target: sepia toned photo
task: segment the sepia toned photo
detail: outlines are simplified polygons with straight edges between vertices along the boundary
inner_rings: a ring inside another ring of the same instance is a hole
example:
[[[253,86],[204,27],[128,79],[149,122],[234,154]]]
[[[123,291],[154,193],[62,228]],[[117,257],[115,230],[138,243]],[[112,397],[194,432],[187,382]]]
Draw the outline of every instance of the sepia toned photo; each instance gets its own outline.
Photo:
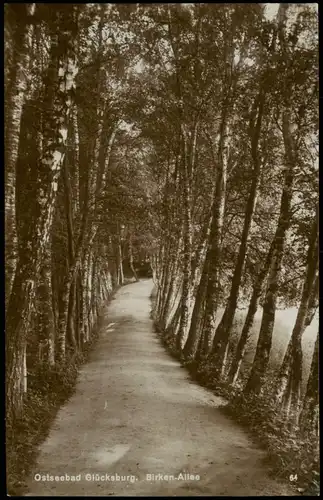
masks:
[[[318,3],[65,3],[8,3],[4,4],[5,312],[6,495],[13,496],[253,497],[258,496],[320,496],[319,400],[319,124]]]

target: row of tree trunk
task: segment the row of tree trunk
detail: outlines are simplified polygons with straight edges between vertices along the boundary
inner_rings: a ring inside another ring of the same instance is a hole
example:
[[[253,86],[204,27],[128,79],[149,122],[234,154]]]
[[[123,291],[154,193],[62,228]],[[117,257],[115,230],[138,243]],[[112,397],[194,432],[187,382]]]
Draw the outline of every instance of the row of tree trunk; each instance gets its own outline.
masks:
[[[178,109],[179,135],[179,154],[174,160],[177,170],[172,179],[172,191],[167,177],[164,186],[169,201],[164,213],[165,224],[158,257],[155,266],[155,279],[157,290],[155,317],[168,339],[172,339],[180,356],[188,360],[206,358],[211,367],[212,379],[233,384],[237,383],[257,310],[262,301],[262,317],[256,350],[252,366],[243,390],[245,396],[258,395],[265,390],[275,322],[275,318],[286,245],[292,225],[294,185],[299,169],[302,122],[295,120],[292,110],[292,83],[288,83],[282,94],[279,128],[282,150],[281,160],[282,164],[279,208],[275,221],[269,221],[273,229],[265,254],[252,280],[249,304],[241,334],[235,350],[229,356],[231,336],[248,255],[250,240],[259,198],[264,189],[263,179],[266,174],[266,160],[263,143],[266,125],[271,118],[268,106],[273,74],[270,61],[266,59],[251,108],[248,132],[250,175],[237,251],[234,256],[227,297],[223,298],[222,291],[224,253],[223,244],[227,225],[228,185],[230,173],[230,146],[233,141],[231,129],[234,119],[234,86],[236,82],[233,72],[225,82],[225,97],[218,112],[218,124],[216,132],[209,142],[215,169],[210,211],[200,227],[200,235],[194,229],[194,194],[198,189],[198,184],[194,184],[192,172],[196,166],[200,119],[199,114],[191,121],[186,116],[180,104]],[[318,391],[317,386],[317,343],[314,353],[306,394],[301,394],[302,374],[302,335],[312,320],[317,307],[318,293],[318,213],[313,216],[312,228],[307,239],[308,249],[303,274],[303,283],[297,317],[287,350],[275,383],[273,401],[296,424],[317,426]],[[286,6],[282,4],[279,8],[274,43],[278,37],[282,54],[291,60],[292,55],[288,53],[286,29]],[[181,82],[184,76],[177,70],[177,99],[181,100]],[[171,44],[176,63],[179,49],[170,29]],[[220,305],[224,306],[224,311],[218,323],[218,313]],[[287,74],[291,63],[287,63]],[[193,123],[190,129],[187,123]]]
[[[28,374],[40,363],[49,371],[56,366],[63,366],[76,354],[82,352],[90,340],[100,309],[116,287],[123,284],[123,260],[120,230],[112,221],[106,227],[103,222],[99,200],[105,189],[118,122],[109,112],[109,106],[101,87],[100,46],[97,51],[96,71],[91,76],[93,85],[88,93],[95,103],[88,117],[86,105],[75,101],[77,77],[81,83],[88,75],[79,72],[78,53],[79,17],[83,7],[75,4],[66,5],[12,4],[7,9],[7,25],[13,28],[8,35],[7,44],[12,44],[6,87],[6,202],[6,401],[8,422],[22,415],[24,398],[28,390]],[[97,132],[93,140],[93,127]],[[32,57],[37,62],[34,68]],[[49,48],[47,53],[44,39]]]

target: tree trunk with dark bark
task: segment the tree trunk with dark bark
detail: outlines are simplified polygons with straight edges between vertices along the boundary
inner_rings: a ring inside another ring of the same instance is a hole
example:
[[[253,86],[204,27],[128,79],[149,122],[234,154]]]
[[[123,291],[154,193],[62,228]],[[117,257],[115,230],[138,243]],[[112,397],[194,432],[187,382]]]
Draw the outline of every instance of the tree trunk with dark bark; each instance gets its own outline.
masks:
[[[319,435],[319,333],[318,331],[313,355],[311,367],[302,409],[300,417],[300,426],[303,431],[308,433],[312,433],[317,436]]]
[[[18,154],[21,121],[22,113],[28,81],[28,68],[30,56],[30,48],[29,44],[32,28],[31,19],[35,12],[36,4],[32,3],[28,4],[11,4],[9,7],[13,12],[15,19],[15,28],[13,31],[13,58],[9,73],[9,79],[7,91],[5,97],[5,230],[6,234],[5,251],[5,261],[6,265],[5,280],[5,302],[7,307],[10,295],[17,263],[17,250],[16,211],[16,165]]]
[[[270,269],[274,251],[274,239],[269,250],[263,267],[257,277],[249,305],[247,314],[239,340],[237,347],[228,375],[227,381],[233,385],[237,380],[241,366],[242,361],[246,350],[247,344],[254,321],[254,318],[259,306],[259,302],[262,292],[264,283]]]
[[[224,109],[222,115],[219,144],[217,158],[217,167],[218,169],[212,209],[212,221],[210,238],[210,242],[206,258],[208,262],[208,278],[205,307],[204,330],[203,334],[204,340],[203,344],[208,352],[211,348],[212,339],[216,326],[216,319],[218,306],[221,247],[224,213],[224,207],[226,194],[228,151],[228,123],[227,110]]]
[[[317,217],[313,224],[312,229],[307,256],[307,266],[300,305],[290,341],[278,376],[276,382],[275,393],[274,397],[276,404],[282,404],[286,417],[291,416],[295,423],[297,423],[299,412],[301,390],[302,374],[302,336],[305,330],[309,312],[309,306],[315,284],[315,277],[318,266],[318,220]]]
[[[291,210],[292,190],[294,181],[296,160],[296,153],[293,135],[291,128],[292,122],[289,112],[285,111],[283,115],[283,134],[285,150],[285,172],[283,189],[280,208],[280,214],[274,240],[275,249],[268,281],[267,289],[263,307],[263,314],[255,357],[249,378],[244,391],[247,394],[251,392],[257,394],[261,391],[268,365],[272,342],[272,336],[274,327],[277,297],[286,233],[290,224]]]
[[[215,374],[222,375],[224,370],[226,353],[228,349],[228,345],[237,305],[244,264],[246,259],[248,240],[257,200],[261,169],[261,159],[259,156],[258,146],[260,137],[265,95],[261,90],[255,104],[256,112],[256,117],[254,121],[251,125],[251,147],[253,164],[252,179],[245,212],[244,224],[240,244],[238,255],[233,275],[229,298],[223,315],[214,335],[212,349],[212,357],[215,367]]]

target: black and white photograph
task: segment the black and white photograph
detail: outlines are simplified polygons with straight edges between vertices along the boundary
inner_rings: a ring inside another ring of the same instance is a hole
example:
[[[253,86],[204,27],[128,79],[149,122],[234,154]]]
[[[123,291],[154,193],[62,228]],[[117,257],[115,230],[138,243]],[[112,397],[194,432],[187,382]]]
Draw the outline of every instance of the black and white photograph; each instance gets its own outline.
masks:
[[[5,427],[6,495],[38,497],[188,497],[320,496],[319,375],[319,42],[318,3],[38,3],[6,2],[4,6],[4,73]]]

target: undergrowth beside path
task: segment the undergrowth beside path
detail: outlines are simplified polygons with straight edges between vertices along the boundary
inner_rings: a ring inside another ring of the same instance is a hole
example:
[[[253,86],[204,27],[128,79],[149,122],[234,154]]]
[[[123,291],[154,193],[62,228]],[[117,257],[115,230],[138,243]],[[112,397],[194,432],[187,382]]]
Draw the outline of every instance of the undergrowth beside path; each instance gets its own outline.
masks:
[[[7,493],[11,496],[20,496],[26,492],[26,485],[25,480],[28,476],[37,458],[39,445],[47,438],[52,424],[59,410],[69,399],[74,393],[80,368],[87,360],[99,336],[103,318],[102,311],[94,325],[90,339],[82,353],[74,354],[64,363],[50,370],[43,364],[36,365],[28,379],[29,384],[27,396],[24,402],[24,408],[23,417],[11,424],[7,423],[6,430],[6,447]],[[117,289],[115,289],[108,301],[112,300]]]
[[[205,358],[198,360],[186,360],[176,346],[176,342],[173,336],[168,332],[163,331],[154,317],[154,293],[151,297],[152,305],[151,316],[154,321],[155,330],[164,346],[172,357],[180,361],[182,366],[186,368],[191,378],[202,386],[212,390],[214,394],[225,399],[228,403],[220,408],[226,415],[244,427],[257,440],[258,444],[268,452],[266,462],[268,466],[270,475],[293,483],[297,492],[303,495],[319,496],[320,492],[319,457],[319,447],[316,439],[309,435],[301,435],[298,428],[288,428],[284,423],[283,419],[273,407],[270,395],[270,384],[273,379],[273,373],[268,373],[266,389],[262,396],[248,398],[243,395],[243,382],[234,386],[222,382],[212,377],[212,363]]]

